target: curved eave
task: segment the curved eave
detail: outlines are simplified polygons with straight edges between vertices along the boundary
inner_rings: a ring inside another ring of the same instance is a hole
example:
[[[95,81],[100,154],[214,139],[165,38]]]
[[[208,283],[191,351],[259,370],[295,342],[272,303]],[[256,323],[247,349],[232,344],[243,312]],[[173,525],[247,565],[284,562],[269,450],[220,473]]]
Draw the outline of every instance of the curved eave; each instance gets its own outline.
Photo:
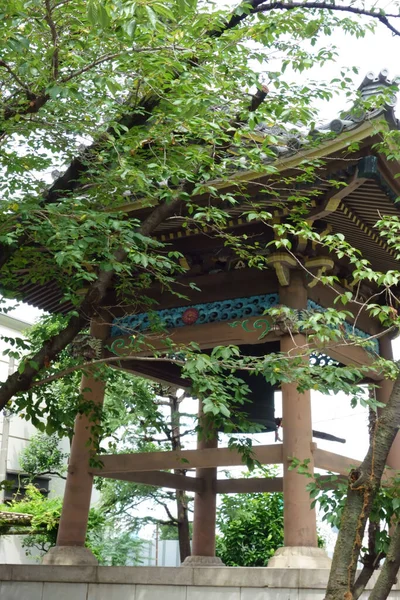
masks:
[[[377,116],[365,121],[349,131],[344,131],[336,137],[322,142],[317,146],[310,148],[303,148],[298,151],[282,157],[273,162],[267,164],[265,170],[261,171],[239,171],[229,176],[229,179],[218,179],[207,182],[208,185],[220,190],[224,189],[238,183],[250,183],[272,175],[292,170],[299,166],[303,162],[312,161],[333,155],[344,150],[349,146],[374,136],[380,133],[381,129],[378,124],[382,119],[383,115],[381,111]],[[144,207],[143,201],[139,201],[131,203],[118,207],[117,209],[130,213],[157,205],[157,199],[148,199]]]

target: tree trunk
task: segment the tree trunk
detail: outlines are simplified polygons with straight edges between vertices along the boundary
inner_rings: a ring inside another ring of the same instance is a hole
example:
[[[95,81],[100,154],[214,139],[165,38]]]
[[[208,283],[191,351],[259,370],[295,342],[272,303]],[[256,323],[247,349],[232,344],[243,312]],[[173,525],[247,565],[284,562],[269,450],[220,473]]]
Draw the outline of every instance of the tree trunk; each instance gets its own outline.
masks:
[[[185,558],[191,555],[190,534],[189,522],[188,515],[187,496],[183,490],[177,490],[176,493],[178,523],[178,534],[180,557],[182,563],[185,559]],[[182,471],[177,470],[173,471],[178,474],[182,474]]]
[[[352,470],[349,476],[348,494],[341,521],[340,529],[335,549],[325,600],[352,600],[355,575],[363,537],[366,525],[376,493],[379,489],[388,454],[399,428],[400,420],[400,377],[398,377],[394,385],[393,391],[387,404],[377,421],[374,435],[366,456],[359,468]]]
[[[394,531],[391,537],[391,541],[386,558],[377,581],[369,598],[369,600],[386,600],[388,597],[392,587],[396,582],[397,575],[400,567],[400,522],[398,522]]]
[[[190,532],[188,514],[188,498],[183,490],[176,490],[176,495],[178,530],[178,535],[180,555],[181,562],[183,562],[187,556],[191,556],[190,536]],[[182,450],[180,434],[180,417],[179,406],[180,402],[175,393],[169,397],[171,414],[171,441],[173,450]],[[181,475],[186,475],[186,471],[181,469],[175,469],[173,473]]]
[[[379,566],[383,554],[378,554],[376,547],[376,538],[380,531],[380,523],[369,521],[368,528],[368,551],[364,554],[363,561],[363,567],[354,585],[353,592],[353,600],[358,600],[374,572]],[[369,411],[369,443],[372,444],[374,438],[377,419],[377,413],[370,406]],[[370,396],[374,395],[374,390],[370,395]]]
[[[377,522],[371,522],[370,520],[368,527],[368,551],[363,558],[363,567],[354,585],[353,594],[353,600],[357,600],[361,596],[374,572],[379,566],[380,562],[384,555],[381,553],[378,554],[376,547],[376,537],[380,530],[380,524]]]

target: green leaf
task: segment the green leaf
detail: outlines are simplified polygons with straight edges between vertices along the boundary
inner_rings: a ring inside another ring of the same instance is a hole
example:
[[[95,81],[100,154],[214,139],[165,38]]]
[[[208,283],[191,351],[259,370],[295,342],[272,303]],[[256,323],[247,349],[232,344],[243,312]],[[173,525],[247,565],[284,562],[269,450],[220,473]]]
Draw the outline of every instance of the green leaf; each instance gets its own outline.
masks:
[[[157,17],[154,11],[149,5],[145,5],[145,9],[147,13],[149,21],[153,29],[154,28],[155,28],[157,24]]]

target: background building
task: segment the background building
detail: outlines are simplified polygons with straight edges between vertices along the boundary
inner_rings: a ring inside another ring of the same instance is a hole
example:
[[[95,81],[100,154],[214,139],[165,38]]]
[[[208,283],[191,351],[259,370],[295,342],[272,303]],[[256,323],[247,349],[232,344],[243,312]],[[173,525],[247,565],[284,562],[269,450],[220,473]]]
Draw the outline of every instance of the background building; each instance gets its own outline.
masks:
[[[11,487],[0,491],[0,503],[9,500],[18,489],[21,472],[19,457],[23,449],[27,447],[31,438],[37,433],[37,429],[29,422],[5,410],[0,413],[0,481],[6,480],[11,482]],[[2,354],[9,345],[2,337],[21,337],[21,334],[29,328],[33,320],[29,322],[0,313],[0,380],[4,381],[10,373],[14,372],[17,367],[13,358]],[[14,564],[35,562],[35,558],[27,557],[21,543],[23,536],[0,536],[0,563]],[[65,484],[64,480],[55,476],[44,476],[35,481],[44,494],[63,495]],[[68,440],[62,440],[60,443],[64,452],[68,452]]]

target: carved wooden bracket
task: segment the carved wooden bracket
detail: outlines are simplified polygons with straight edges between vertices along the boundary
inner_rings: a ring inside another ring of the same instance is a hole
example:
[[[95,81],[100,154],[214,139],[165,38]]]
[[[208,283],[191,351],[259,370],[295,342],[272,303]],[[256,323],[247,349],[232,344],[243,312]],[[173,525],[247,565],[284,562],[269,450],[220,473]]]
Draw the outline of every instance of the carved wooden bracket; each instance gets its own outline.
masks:
[[[267,264],[275,268],[276,273],[280,286],[288,286],[290,282],[290,270],[298,266],[296,259],[288,254],[283,252],[279,252],[270,255],[266,260]]]

